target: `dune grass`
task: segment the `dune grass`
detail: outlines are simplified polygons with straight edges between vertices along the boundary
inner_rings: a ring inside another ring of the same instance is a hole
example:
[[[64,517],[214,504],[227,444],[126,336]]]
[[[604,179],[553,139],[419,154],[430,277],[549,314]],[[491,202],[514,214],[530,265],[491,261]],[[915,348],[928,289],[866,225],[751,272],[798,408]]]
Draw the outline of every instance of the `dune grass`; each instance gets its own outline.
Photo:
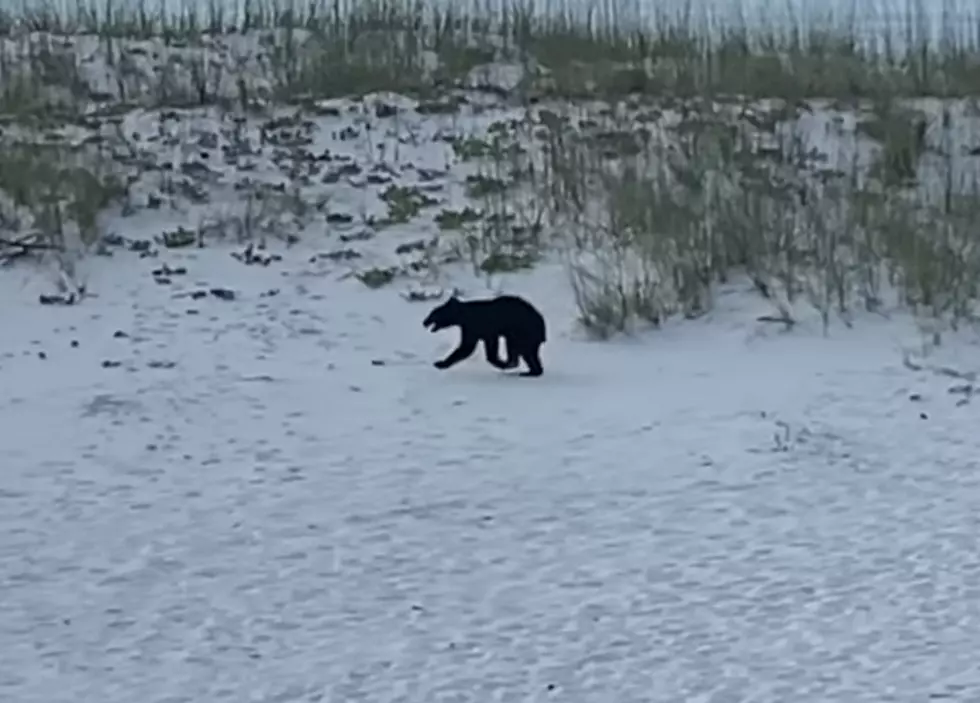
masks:
[[[579,12],[570,0],[551,2],[537,12],[531,3],[508,2],[480,11],[399,0],[331,1],[245,0],[232,11],[221,4],[181,3],[179,10],[169,12],[153,1],[79,0],[70,12],[57,12],[43,2],[26,5],[18,12],[0,8],[0,35],[10,41],[31,32],[59,36],[93,35],[110,45],[113,40],[159,40],[171,47],[199,46],[211,37],[275,30],[275,39],[266,45],[273,63],[278,97],[347,95],[385,89],[406,93],[440,89],[479,63],[499,57],[545,67],[549,79],[524,87],[533,93],[565,98],[635,95],[688,97],[721,96],[803,98],[950,97],[973,95],[980,78],[980,17],[969,15],[950,0],[928,13],[921,1],[911,0],[874,22],[871,4],[854,1],[853,10],[834,20],[817,21],[774,8],[775,15],[785,15],[779,23],[751,17],[734,3],[729,18],[714,18],[690,5],[672,13],[653,10],[641,13],[637,6],[612,0]],[[29,49],[31,69],[52,74],[51,50],[39,45]],[[18,102],[24,99],[22,86],[12,83]],[[36,34],[22,39],[28,44],[41,42]],[[9,83],[6,73],[15,69],[8,63],[0,68]],[[888,21],[897,9],[902,22]]]
[[[979,21],[950,2],[930,13],[913,0],[899,10],[900,21],[863,24],[866,5],[855,1],[853,13],[820,23],[798,15],[770,23],[734,9],[728,18],[710,17],[690,7],[640,16],[637,7],[608,3],[582,12],[556,1],[539,10],[512,2],[481,10],[389,0],[293,3],[247,0],[232,12],[219,5],[186,4],[171,13],[147,4],[103,0],[75,5],[69,12],[41,9],[0,10],[0,117],[39,130],[52,120],[76,120],[113,102],[156,107],[218,105],[236,111],[386,90],[435,101],[490,61],[519,67],[521,79],[501,91],[501,97],[528,110],[532,129],[510,137],[533,147],[502,166],[499,148],[473,156],[488,165],[488,176],[470,183],[470,194],[490,213],[464,241],[484,271],[526,268],[555,246],[564,255],[583,324],[600,337],[679,315],[694,317],[710,311],[717,285],[744,275],[774,307],[770,319],[791,328],[801,320],[800,306],[817,311],[827,328],[835,317],[850,322],[859,310],[884,313],[896,305],[953,326],[973,319],[980,269],[980,252],[973,222],[980,211],[980,175],[960,152],[972,145],[980,71]],[[9,201],[57,224],[74,215],[51,204],[109,203],[119,187],[101,160],[98,167],[72,166],[73,178],[55,178],[59,192],[39,199],[38,189],[0,180]],[[97,91],[65,39],[98,47],[110,69],[107,84]],[[149,50],[164,57],[154,80],[139,79],[139,56]],[[494,188],[501,167],[520,176],[520,188]],[[17,168],[23,174],[58,174],[50,162]],[[19,149],[33,160],[62,158],[53,151]],[[238,41],[238,58],[230,59],[216,46]],[[833,137],[815,133],[813,114],[831,118],[819,122]],[[564,232],[560,242],[545,236],[546,230]],[[86,210],[87,232],[95,216]]]

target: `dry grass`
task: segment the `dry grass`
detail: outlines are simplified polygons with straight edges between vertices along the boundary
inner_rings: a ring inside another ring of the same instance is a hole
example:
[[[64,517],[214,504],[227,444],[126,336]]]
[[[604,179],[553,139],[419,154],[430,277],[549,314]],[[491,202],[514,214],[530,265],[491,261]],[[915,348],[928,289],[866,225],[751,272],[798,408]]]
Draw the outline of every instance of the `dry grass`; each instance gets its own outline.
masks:
[[[639,13],[627,2],[609,2],[580,13],[570,1],[549,3],[544,12],[535,13],[529,3],[510,2],[478,14],[429,6],[420,0],[401,2],[396,0],[334,1],[247,0],[233,13],[217,2],[207,5],[182,4],[180,12],[164,15],[154,3],[80,0],[72,13],[61,14],[45,9],[0,12],[0,36],[30,44],[30,71],[69,86],[78,81],[72,66],[57,66],[59,53],[32,32],[60,36],[91,35],[121,59],[120,41],[154,40],[174,49],[212,45],[215,37],[264,32],[278,98],[331,97],[382,90],[414,93],[438,91],[464,75],[473,66],[496,58],[543,66],[547,79],[529,80],[520,88],[529,97],[621,97],[628,95],[691,97],[724,96],[838,99],[972,95],[980,77],[980,18],[968,15],[950,0],[928,15],[916,0],[908,0],[901,25],[866,27],[856,18],[873,14],[866,3],[855,3],[853,12],[833,24],[791,16],[777,28],[749,18],[735,6],[726,24],[688,7],[672,16],[658,11],[636,24],[621,18]],[[0,66],[7,102],[24,102],[22,82],[10,82],[10,64]],[[203,84],[218,84],[221,78],[205,74]],[[206,64],[200,68],[206,74],[222,68]]]
[[[548,129],[550,170],[555,216],[573,236],[569,244],[571,276],[583,323],[600,337],[624,330],[643,320],[656,324],[677,313],[692,318],[710,311],[716,286],[744,274],[773,305],[772,321],[794,326],[805,309],[819,310],[825,330],[836,317],[849,324],[858,311],[882,313],[901,307],[954,326],[974,318],[980,267],[980,237],[973,226],[980,211],[980,174],[970,158],[956,153],[974,120],[947,104],[931,125],[934,143],[927,148],[921,116],[903,105],[868,105],[869,122],[880,127],[846,126],[827,108],[816,112],[839,130],[828,137],[805,110],[780,102],[764,110],[758,104],[701,102],[677,105],[659,117],[648,139],[628,124],[601,124],[577,129],[573,119],[553,121]],[[612,155],[598,135],[616,133],[635,142],[630,149]]]
[[[600,337],[675,315],[697,316],[711,309],[717,284],[745,274],[774,306],[773,319],[795,325],[801,303],[819,310],[826,326],[837,315],[849,321],[857,310],[886,311],[895,303],[953,324],[972,319],[980,257],[973,228],[980,177],[958,154],[972,136],[974,119],[963,111],[980,82],[979,23],[948,2],[930,25],[922,7],[910,0],[901,22],[868,35],[852,16],[830,25],[791,18],[778,29],[747,18],[705,31],[709,19],[690,12],[629,23],[622,8],[607,4],[583,14],[557,3],[537,15],[527,5],[507,4],[479,15],[390,0],[359,2],[247,2],[233,15],[215,4],[164,16],[150,6],[106,0],[70,12],[0,12],[0,113],[20,123],[72,120],[112,100],[155,106],[218,104],[233,110],[253,110],[268,104],[388,90],[430,99],[442,97],[476,66],[496,60],[524,68],[523,77],[504,96],[536,115],[534,134],[514,134],[531,154],[487,144],[471,156],[487,165],[469,186],[482,215],[461,246],[460,255],[486,274],[529,267],[547,251],[547,227],[568,233],[563,246],[583,323]],[[55,178],[50,155],[21,150],[17,169],[44,187],[24,189],[0,178],[0,189],[37,217],[51,206],[100,209],[117,190],[110,169],[91,164],[74,167],[77,178]],[[83,35],[106,57],[114,77],[98,91],[58,37]],[[806,111],[814,106],[848,124],[828,140],[807,127]],[[149,44],[167,57],[154,82],[139,79],[138,56]],[[262,68],[226,50],[234,37],[256,40],[252,48],[268,57]],[[585,100],[602,104],[583,114]]]

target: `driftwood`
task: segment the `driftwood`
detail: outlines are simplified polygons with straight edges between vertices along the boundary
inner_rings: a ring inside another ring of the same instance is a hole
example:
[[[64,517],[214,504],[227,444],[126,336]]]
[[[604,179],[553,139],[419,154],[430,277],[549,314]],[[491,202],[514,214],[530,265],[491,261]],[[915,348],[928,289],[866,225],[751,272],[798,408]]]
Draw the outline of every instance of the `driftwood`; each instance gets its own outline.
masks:
[[[37,232],[28,233],[14,236],[0,236],[0,264],[5,264],[22,257],[41,251],[56,251],[61,249],[45,241],[41,234]]]

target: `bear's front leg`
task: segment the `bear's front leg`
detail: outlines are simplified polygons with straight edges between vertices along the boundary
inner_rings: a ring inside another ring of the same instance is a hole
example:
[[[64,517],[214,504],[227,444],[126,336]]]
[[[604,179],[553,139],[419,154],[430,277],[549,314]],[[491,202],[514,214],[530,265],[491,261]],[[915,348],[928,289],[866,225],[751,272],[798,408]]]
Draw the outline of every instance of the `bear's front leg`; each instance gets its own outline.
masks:
[[[505,361],[501,360],[499,354],[499,338],[495,336],[483,338],[487,362],[493,366],[501,370],[508,370],[516,367],[518,363],[517,357],[511,354],[510,346],[508,344],[508,355]]]
[[[442,360],[435,362],[434,366],[438,369],[442,370],[447,369],[469,357],[475,351],[477,339],[464,336],[459,345],[449,356]]]

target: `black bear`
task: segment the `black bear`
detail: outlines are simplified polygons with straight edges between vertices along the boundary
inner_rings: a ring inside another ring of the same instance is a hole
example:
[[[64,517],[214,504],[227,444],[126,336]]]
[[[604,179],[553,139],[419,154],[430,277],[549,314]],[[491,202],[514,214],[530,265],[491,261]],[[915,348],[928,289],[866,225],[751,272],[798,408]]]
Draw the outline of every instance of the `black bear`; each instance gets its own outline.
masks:
[[[546,327],[544,318],[532,304],[520,297],[511,295],[502,295],[492,299],[460,301],[454,294],[450,299],[430,312],[423,322],[423,326],[434,332],[453,326],[461,327],[461,338],[459,346],[445,359],[435,362],[435,368],[447,369],[471,356],[475,350],[478,342],[483,341],[487,361],[496,368],[503,370],[516,368],[521,358],[529,369],[519,375],[535,377],[541,376],[543,372],[540,356],[540,347],[546,340]],[[503,362],[499,357],[499,340],[502,336],[506,340],[507,356]]]

